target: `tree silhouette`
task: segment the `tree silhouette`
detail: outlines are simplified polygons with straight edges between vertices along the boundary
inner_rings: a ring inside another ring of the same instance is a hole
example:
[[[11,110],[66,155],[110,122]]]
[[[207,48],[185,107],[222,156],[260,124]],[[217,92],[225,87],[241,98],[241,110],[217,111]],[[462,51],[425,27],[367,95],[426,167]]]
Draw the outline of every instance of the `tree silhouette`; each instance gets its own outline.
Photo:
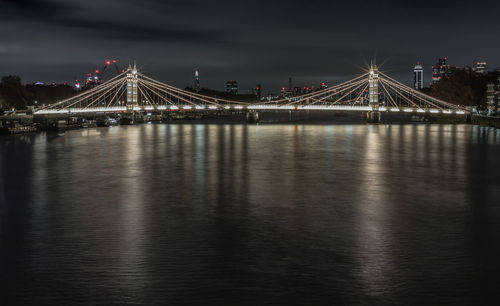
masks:
[[[0,85],[0,94],[3,107],[21,109],[25,109],[28,104],[28,94],[25,87],[21,82],[20,76],[6,76],[2,77]]]

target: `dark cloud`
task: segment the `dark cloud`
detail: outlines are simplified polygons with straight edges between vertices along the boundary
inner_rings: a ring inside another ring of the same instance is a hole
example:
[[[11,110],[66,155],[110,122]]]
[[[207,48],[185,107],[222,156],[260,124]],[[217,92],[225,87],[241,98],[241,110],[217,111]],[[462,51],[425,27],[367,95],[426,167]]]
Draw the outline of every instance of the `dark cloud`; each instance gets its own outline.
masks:
[[[222,88],[226,79],[238,79],[244,89],[261,82],[266,89],[276,89],[287,83],[288,76],[292,76],[298,85],[324,81],[337,82],[358,73],[375,57],[379,63],[384,62],[384,69],[402,81],[410,82],[412,65],[418,61],[423,62],[428,81],[431,67],[439,57],[447,56],[451,64],[459,66],[471,65],[478,60],[487,60],[489,68],[500,67],[498,34],[500,23],[497,14],[500,4],[486,1],[399,1],[370,1],[354,0],[341,2],[328,0],[253,1],[249,2],[221,0],[141,0],[66,1],[62,0],[0,0],[0,72],[19,74],[26,80],[63,81],[72,79],[100,66],[107,58],[117,58],[123,66],[135,58],[147,73],[181,87],[191,85],[193,70],[200,70],[203,86]]]
[[[37,0],[0,0],[0,16],[6,19],[31,18],[36,18],[40,17],[49,19],[59,15],[66,14],[77,8],[74,4],[76,2],[67,3],[69,2],[60,2]]]

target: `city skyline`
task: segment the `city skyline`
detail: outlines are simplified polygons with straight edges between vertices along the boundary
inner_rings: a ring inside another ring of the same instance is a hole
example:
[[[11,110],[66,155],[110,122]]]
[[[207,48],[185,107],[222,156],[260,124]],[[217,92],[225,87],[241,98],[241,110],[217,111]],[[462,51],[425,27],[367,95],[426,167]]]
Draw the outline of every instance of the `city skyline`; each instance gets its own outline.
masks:
[[[261,84],[265,92],[276,91],[287,84],[290,75],[297,85],[307,84],[334,83],[356,75],[375,58],[382,68],[409,85],[413,77],[411,70],[416,62],[423,63],[426,83],[430,80],[430,68],[438,58],[447,56],[452,66],[472,66],[476,61],[487,61],[489,70],[500,66],[495,56],[500,48],[493,35],[500,22],[492,18],[498,4],[485,3],[480,18],[470,13],[477,4],[445,1],[446,21],[433,15],[436,6],[429,2],[412,4],[390,1],[376,5],[363,1],[339,4],[322,1],[293,1],[269,4],[259,1],[231,6],[225,1],[214,1],[209,4],[197,1],[146,1],[139,4],[132,1],[102,1],[98,3],[68,3],[61,1],[1,1],[0,26],[3,40],[0,44],[0,69],[3,73],[20,75],[25,82],[63,82],[82,77],[108,59],[118,59],[122,66],[136,59],[140,69],[152,76],[180,87],[192,86],[194,70],[199,70],[201,86],[222,90],[226,81],[233,79],[238,81],[242,90]],[[416,12],[421,16],[422,23],[417,27],[406,18]],[[479,52],[473,44],[479,44],[491,46]],[[370,20],[371,16],[377,16],[376,20]]]

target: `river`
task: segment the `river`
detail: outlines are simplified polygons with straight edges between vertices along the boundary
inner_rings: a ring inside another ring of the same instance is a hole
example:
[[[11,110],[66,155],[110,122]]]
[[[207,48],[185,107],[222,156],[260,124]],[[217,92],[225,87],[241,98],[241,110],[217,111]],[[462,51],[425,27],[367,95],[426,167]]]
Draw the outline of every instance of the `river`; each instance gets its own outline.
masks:
[[[360,304],[373,305],[402,304],[465,304],[474,305],[494,303],[500,291],[500,130],[467,125],[393,124],[281,125],[144,124],[140,125],[74,130],[61,135],[45,133],[0,137],[0,282],[0,304],[41,305],[161,304],[270,305]]]

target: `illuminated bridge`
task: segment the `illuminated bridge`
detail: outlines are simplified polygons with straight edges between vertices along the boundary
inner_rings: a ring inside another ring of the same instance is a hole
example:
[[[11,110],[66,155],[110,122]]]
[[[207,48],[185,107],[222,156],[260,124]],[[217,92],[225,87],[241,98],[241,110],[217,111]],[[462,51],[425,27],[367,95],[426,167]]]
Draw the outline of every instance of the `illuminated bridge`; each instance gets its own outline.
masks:
[[[163,112],[229,111],[238,111],[255,114],[259,111],[277,111],[281,110],[292,111],[306,110],[313,111],[355,111],[366,112],[369,121],[378,122],[382,112],[425,114],[470,114],[467,109],[424,94],[411,88],[380,72],[376,66],[372,66],[367,72],[349,81],[324,89],[294,97],[287,97],[255,103],[249,103],[207,96],[177,88],[150,78],[139,72],[134,64],[134,67],[129,66],[127,70],[99,86],[68,99],[37,109],[34,115],[54,114],[125,113],[158,111]]]

